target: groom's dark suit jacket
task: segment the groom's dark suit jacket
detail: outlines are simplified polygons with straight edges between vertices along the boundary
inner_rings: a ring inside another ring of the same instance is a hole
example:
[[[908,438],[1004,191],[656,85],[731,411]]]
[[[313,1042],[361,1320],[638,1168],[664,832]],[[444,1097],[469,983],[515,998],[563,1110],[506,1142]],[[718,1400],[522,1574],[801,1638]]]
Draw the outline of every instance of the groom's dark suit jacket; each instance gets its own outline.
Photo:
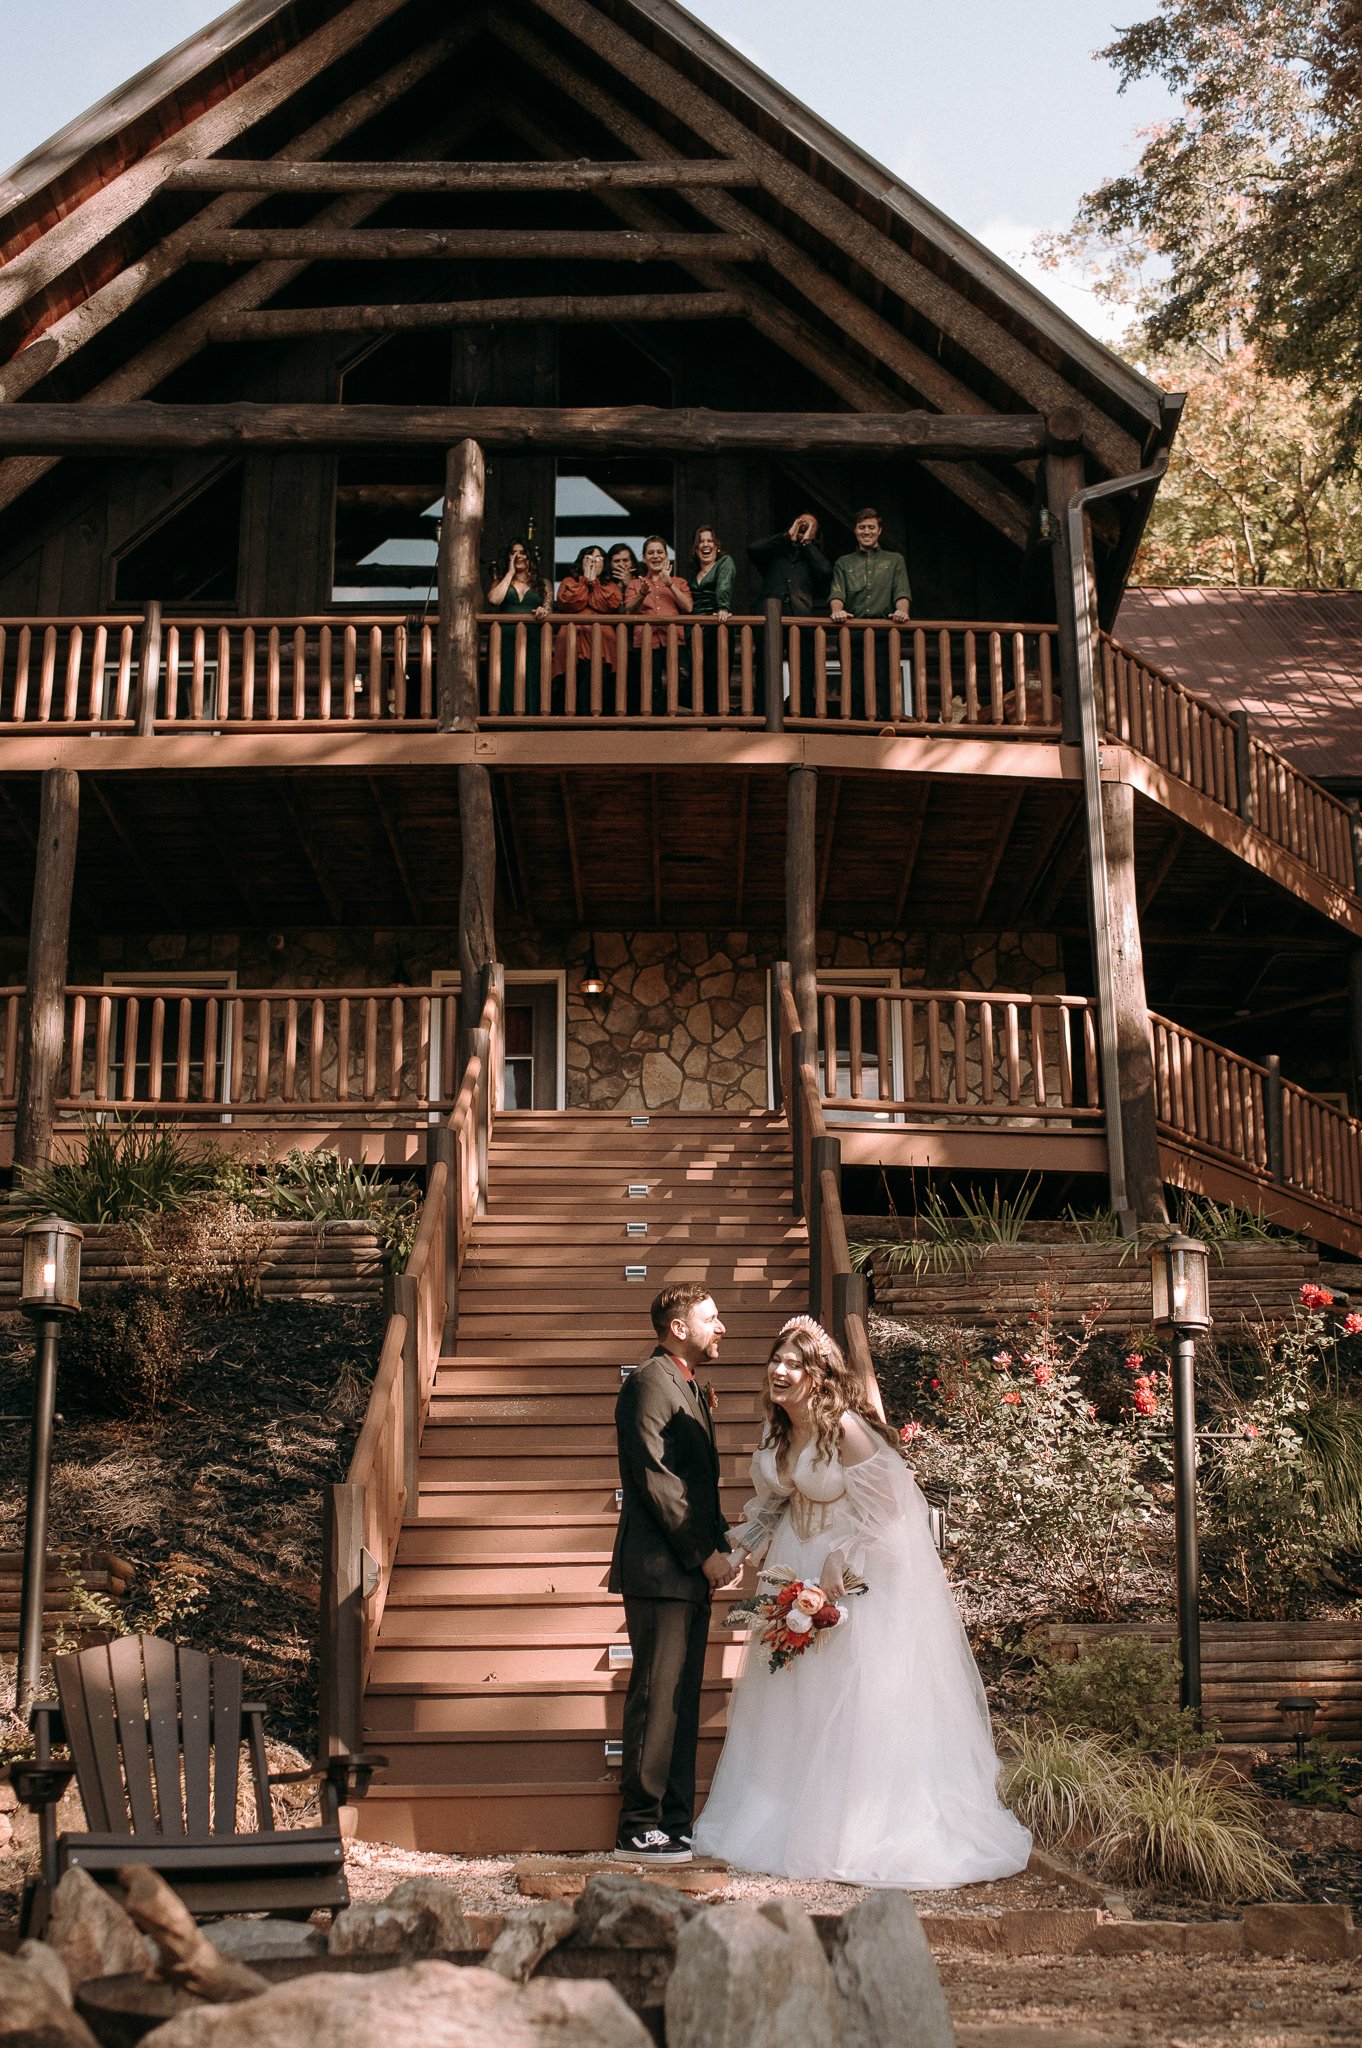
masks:
[[[626,1379],[615,1410],[623,1498],[608,1588],[627,1597],[707,1602],[710,1588],[700,1567],[705,1558],[728,1547],[719,1498],[719,1463],[713,1423],[702,1386],[688,1380],[660,1347]]]

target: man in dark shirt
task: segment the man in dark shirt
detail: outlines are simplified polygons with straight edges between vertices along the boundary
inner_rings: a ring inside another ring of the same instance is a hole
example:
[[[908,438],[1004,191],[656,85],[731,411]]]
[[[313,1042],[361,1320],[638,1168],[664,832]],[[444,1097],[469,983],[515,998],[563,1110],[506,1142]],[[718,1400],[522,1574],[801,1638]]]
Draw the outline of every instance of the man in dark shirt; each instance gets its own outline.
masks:
[[[622,1860],[661,1864],[689,1862],[703,1672],[712,1593],[737,1577],[741,1562],[730,1555],[719,1492],[720,1468],[708,1390],[697,1381],[697,1367],[716,1356],[725,1329],[709,1291],[697,1283],[678,1283],[664,1289],[651,1307],[658,1348],[626,1378],[615,1406],[622,1504],[608,1587],[623,1597],[632,1664],[624,1710],[620,1816],[616,1853]]]
[[[805,616],[825,610],[832,568],[818,543],[819,523],[812,513],[801,512],[787,530],[748,544],[748,557],[762,577],[762,604],[778,599],[783,615]],[[767,664],[763,662],[762,672],[763,693]]]

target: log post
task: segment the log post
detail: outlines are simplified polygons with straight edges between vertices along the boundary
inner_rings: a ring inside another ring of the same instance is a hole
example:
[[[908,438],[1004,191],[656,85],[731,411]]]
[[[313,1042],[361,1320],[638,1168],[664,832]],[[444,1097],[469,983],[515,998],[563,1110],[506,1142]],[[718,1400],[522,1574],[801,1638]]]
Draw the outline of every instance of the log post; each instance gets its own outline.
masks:
[[[481,446],[469,438],[458,443],[447,455],[444,508],[440,531],[438,563],[439,624],[438,685],[440,730],[473,731],[478,725],[478,632],[476,616],[481,597],[480,556],[485,496],[485,470]]]
[[[787,791],[786,897],[787,945],[795,1001],[800,1017],[804,1041],[804,1060],[818,1068],[818,1013],[816,959],[817,878],[816,843],[817,769],[801,765],[789,769]]]
[[[1265,1062],[1267,1073],[1266,1096],[1266,1149],[1268,1170],[1273,1181],[1279,1184],[1285,1180],[1283,1093],[1280,1055],[1269,1054]]]
[[[154,735],[160,682],[162,639],[162,605],[154,600],[147,603],[140,643],[139,656],[135,730],[138,737]]]
[[[1103,836],[1105,844],[1117,1067],[1120,1105],[1107,1104],[1107,1114],[1120,1114],[1125,1146],[1128,1200],[1139,1224],[1168,1222],[1158,1151],[1157,1108],[1152,1037],[1147,1005],[1136,889],[1133,790],[1128,784],[1103,783],[1101,794]]]
[[[1362,897],[1362,807],[1356,798],[1348,799],[1349,823],[1351,842],[1354,893]]]
[[[830,1276],[826,1270],[825,1246],[823,1229],[822,1174],[829,1171],[840,1188],[841,1150],[838,1139],[826,1135],[812,1139],[810,1147],[809,1172],[810,1188],[809,1227],[810,1311],[816,1319],[825,1321],[830,1302]]]
[[[804,1182],[804,1126],[806,1114],[806,1098],[800,1079],[803,1060],[804,1033],[800,1030],[791,1034],[790,1070],[791,1076],[791,1095],[787,1110],[792,1144],[792,1176],[795,1212],[807,1219],[810,1212],[809,1191]]]
[[[320,1644],[319,1649],[319,1761],[338,1754],[359,1754],[362,1749],[362,1702],[365,1629],[363,1575],[365,1502],[363,1486],[339,1483],[328,1488],[323,1505]]]
[[[1352,1090],[1352,1111],[1354,1116],[1362,1117],[1362,946],[1354,948],[1349,955],[1348,966],[1347,1023]]]
[[[1045,496],[1049,523],[1056,604],[1058,669],[1059,673],[1063,744],[1081,743],[1078,659],[1073,601],[1074,579],[1066,519],[1069,502],[1085,483],[1083,456],[1080,449],[1054,446],[1045,457]]]
[[[765,716],[766,730],[774,732],[783,731],[785,721],[782,599],[775,597],[764,599],[763,609],[765,618],[763,641],[764,663]]]
[[[462,856],[459,913],[460,1012],[461,1068],[468,1062],[472,1034],[478,1026],[484,999],[482,973],[496,958],[494,914],[496,869],[496,837],[489,771],[479,763],[463,763],[457,769]]]
[[[446,1193],[445,1270],[445,1315],[441,1346],[442,1354],[453,1353],[457,1339],[459,1276],[459,1235],[460,1221],[456,1142],[447,1116],[442,1115],[438,1123],[430,1126],[427,1144],[427,1163],[430,1170],[443,1161],[447,1172]]]
[[[54,1107],[63,1048],[70,917],[78,834],[79,780],[75,770],[55,767],[43,773],[26,985],[21,1007],[14,1161],[16,1168],[38,1168],[47,1165],[51,1155]]]
[[[420,1360],[418,1291],[416,1281],[404,1272],[395,1276],[393,1289],[394,1311],[405,1320],[402,1366],[402,1441],[403,1479],[406,1503],[404,1512],[409,1519],[415,1516],[419,1490],[420,1396]]]

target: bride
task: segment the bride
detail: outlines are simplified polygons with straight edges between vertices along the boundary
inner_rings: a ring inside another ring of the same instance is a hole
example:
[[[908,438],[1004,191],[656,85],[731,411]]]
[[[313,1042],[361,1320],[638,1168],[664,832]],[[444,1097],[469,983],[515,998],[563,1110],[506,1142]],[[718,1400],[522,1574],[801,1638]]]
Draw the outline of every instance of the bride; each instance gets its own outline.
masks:
[[[1031,1837],[996,1796],[997,1762],[983,1687],[931,1536],[927,1506],[886,1428],[870,1413],[837,1345],[810,1317],[796,1317],[782,1329],[768,1363],[764,1396],[767,1432],[751,1463],[757,1496],[728,1540],[780,1576],[815,1579],[831,1603],[844,1598],[848,1573],[865,1580],[869,1591],[846,1601],[847,1617],[809,1650],[775,1673],[755,1629],[731,1700],[728,1734],[695,1836],[694,1849],[750,1871],[933,1891],[1014,1874],[1027,1865]]]

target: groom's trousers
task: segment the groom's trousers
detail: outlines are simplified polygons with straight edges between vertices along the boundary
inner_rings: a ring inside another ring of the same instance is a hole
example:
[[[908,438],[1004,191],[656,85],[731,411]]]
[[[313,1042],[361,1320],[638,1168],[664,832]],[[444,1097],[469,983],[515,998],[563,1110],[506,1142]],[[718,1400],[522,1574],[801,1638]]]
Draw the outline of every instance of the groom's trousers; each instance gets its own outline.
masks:
[[[710,1617],[709,1602],[624,1597],[624,1610],[633,1659],[624,1710],[619,1839],[652,1828],[689,1833],[693,1822],[702,1679]]]

